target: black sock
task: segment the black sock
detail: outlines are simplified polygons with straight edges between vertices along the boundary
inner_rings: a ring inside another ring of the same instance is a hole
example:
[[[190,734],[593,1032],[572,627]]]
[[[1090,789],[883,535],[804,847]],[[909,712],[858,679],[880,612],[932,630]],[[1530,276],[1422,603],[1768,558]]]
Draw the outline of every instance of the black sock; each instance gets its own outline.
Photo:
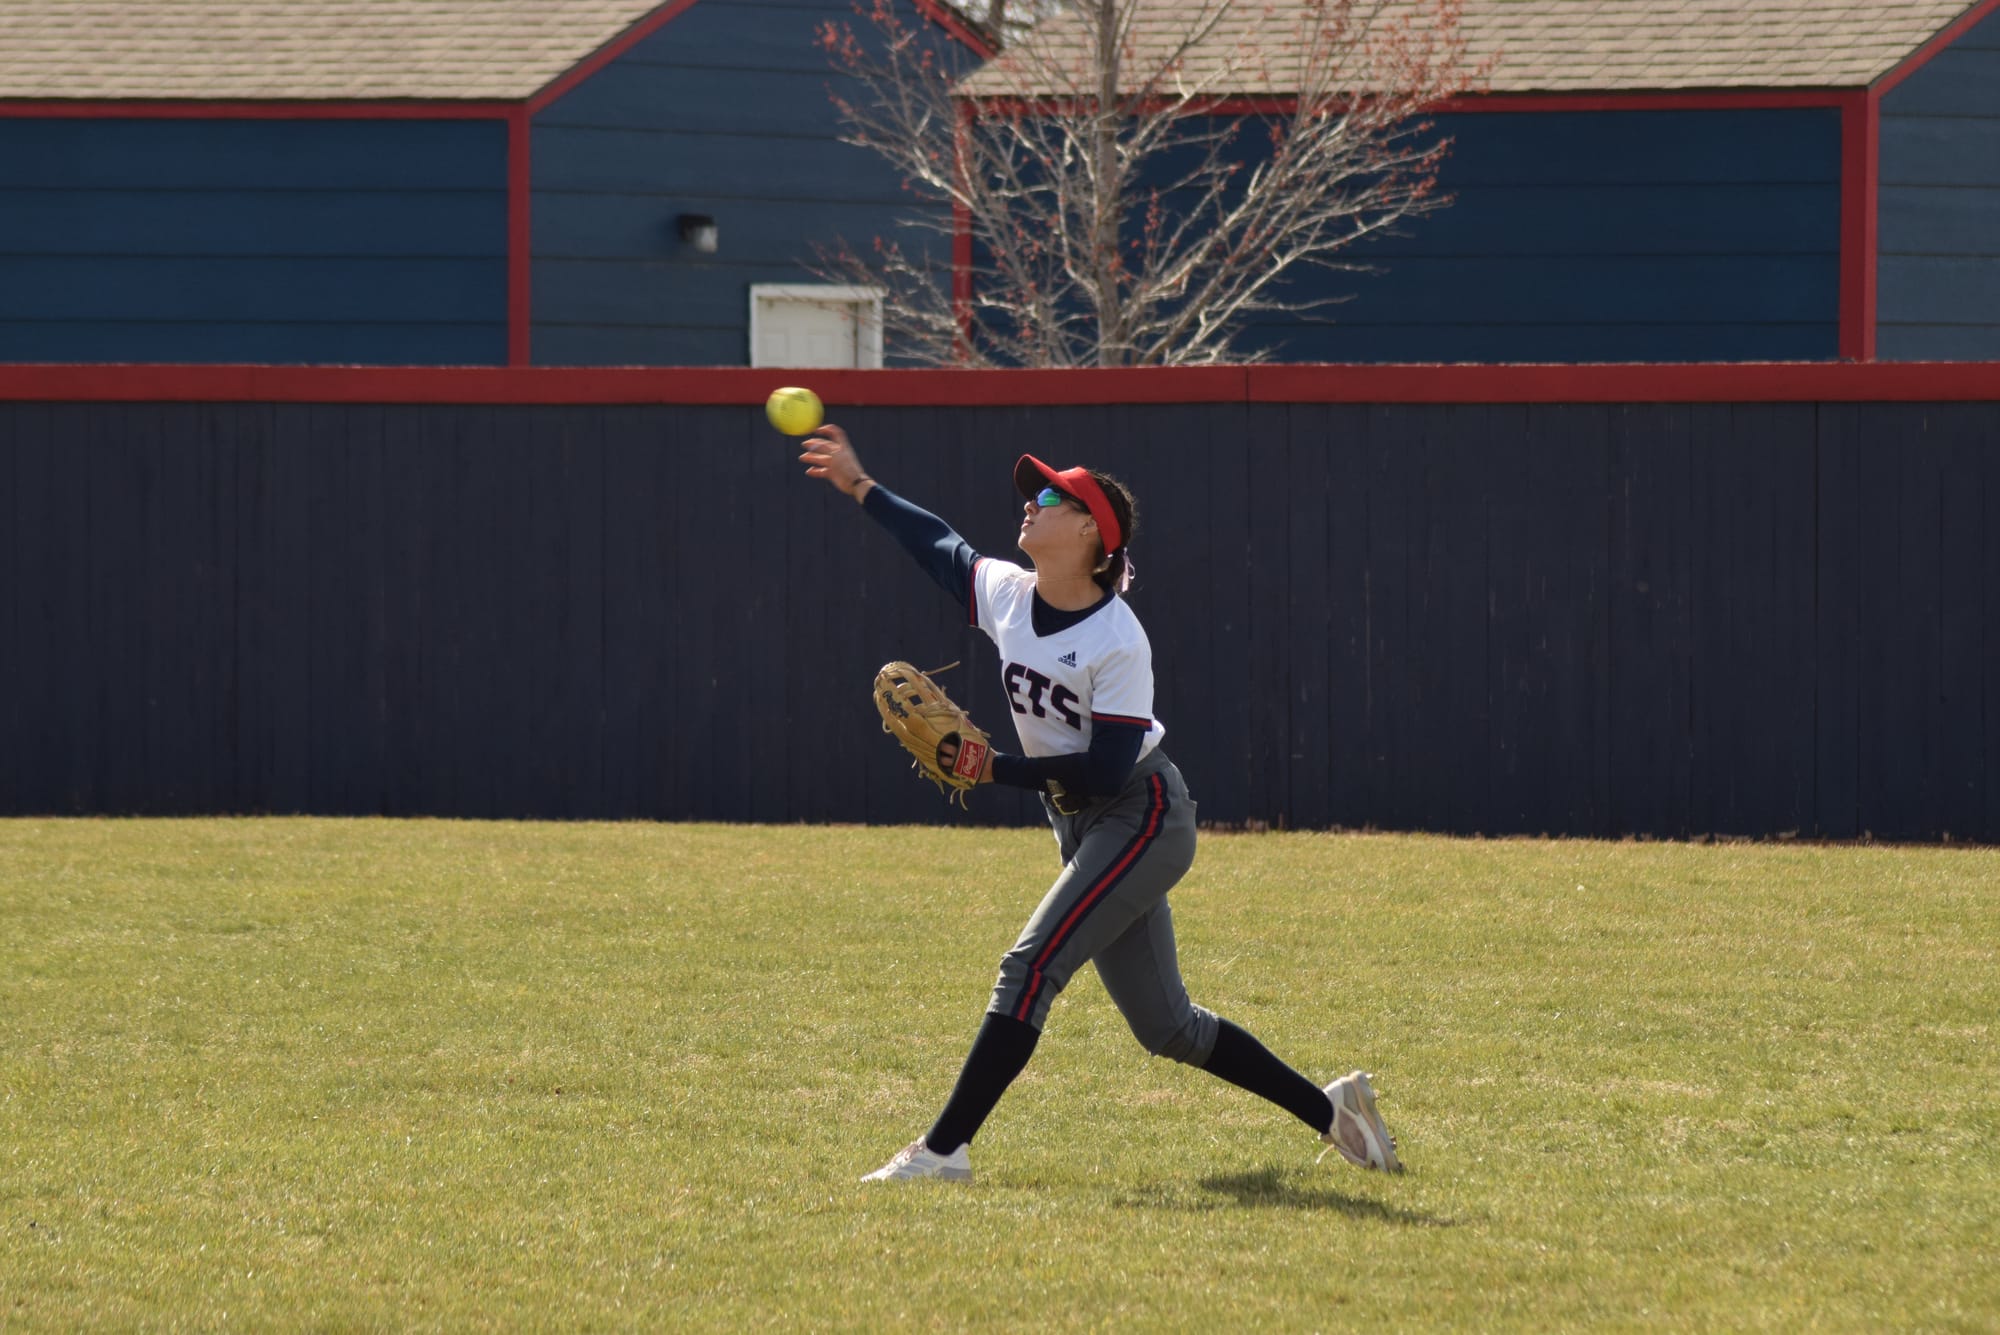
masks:
[[[1001,1014],[987,1013],[948,1102],[924,1140],[934,1153],[947,1154],[970,1142],[1011,1083],[1025,1067],[1039,1039],[1039,1029]]]
[[[1251,1034],[1225,1019],[1221,1021],[1215,1048],[1204,1066],[1205,1070],[1285,1108],[1323,1135],[1332,1125],[1332,1104],[1323,1090],[1271,1053]]]

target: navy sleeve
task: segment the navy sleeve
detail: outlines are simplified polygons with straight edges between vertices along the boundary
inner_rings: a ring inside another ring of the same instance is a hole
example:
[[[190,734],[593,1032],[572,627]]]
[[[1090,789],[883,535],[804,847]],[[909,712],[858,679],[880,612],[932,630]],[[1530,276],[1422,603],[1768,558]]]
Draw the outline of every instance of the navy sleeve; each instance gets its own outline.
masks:
[[[1124,784],[1138,758],[1148,727],[1098,723],[1094,725],[1089,751],[1034,758],[995,751],[992,761],[993,782],[1038,791],[1046,791],[1046,781],[1054,778],[1069,796],[1088,799],[1115,794]]]
[[[972,572],[978,556],[966,541],[941,518],[901,498],[878,483],[864,497],[861,508],[885,527],[945,592],[970,604]]]

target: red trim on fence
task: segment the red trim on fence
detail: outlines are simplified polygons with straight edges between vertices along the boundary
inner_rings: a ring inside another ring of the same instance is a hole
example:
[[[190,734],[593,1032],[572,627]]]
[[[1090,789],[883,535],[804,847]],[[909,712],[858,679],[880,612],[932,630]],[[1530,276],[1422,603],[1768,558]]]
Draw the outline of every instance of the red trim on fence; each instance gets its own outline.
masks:
[[[1982,0],[1875,81],[1871,88],[1878,98],[1893,89],[1928,63],[1970,29],[2000,9],[2000,0]]]
[[[518,103],[494,100],[464,101],[414,100],[338,101],[109,99],[71,100],[60,99],[0,100],[0,118],[87,119],[413,119],[490,119],[506,117]]]
[[[1849,361],[1873,361],[1876,347],[1876,276],[1878,256],[1880,98],[1866,89],[1848,95],[1842,106],[1841,231],[1838,356]]]
[[[2000,363],[1822,363],[1535,365],[1266,365],[1229,367],[1044,370],[784,370],[734,367],[598,368],[0,365],[0,401],[400,403],[483,404],[657,404],[759,406],[779,379],[808,384],[834,407],[1214,403],[1516,403],[2000,401]]]
[[[522,368],[531,362],[531,281],[532,277],[530,156],[532,117],[525,104],[514,109],[508,117],[508,275],[507,279],[508,365]]]

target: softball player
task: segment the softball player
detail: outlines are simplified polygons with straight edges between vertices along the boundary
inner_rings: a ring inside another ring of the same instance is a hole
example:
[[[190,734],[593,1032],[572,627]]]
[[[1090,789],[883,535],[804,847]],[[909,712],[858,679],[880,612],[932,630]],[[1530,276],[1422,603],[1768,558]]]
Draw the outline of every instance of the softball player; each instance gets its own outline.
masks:
[[[1395,1141],[1381,1120],[1367,1076],[1357,1070],[1320,1088],[1288,1066],[1245,1030],[1190,1001],[1180,976],[1167,894],[1194,861],[1197,811],[1179,772],[1159,747],[1166,728],[1153,711],[1153,668],[1148,636],[1121,596],[1131,580],[1132,497],[1116,479],[1078,467],[1060,471],[1024,454],[1013,477],[1026,502],[1017,544],[1032,568],[979,556],[948,524],[873,482],[841,429],[827,424],[802,445],[808,476],[824,478],[885,526],[995,643],[1022,753],[992,753],[979,780],[1036,790],[1049,814],[1064,867],[1001,963],[989,1008],[949,1100],[929,1131],[863,1180],[971,1179],[968,1146],[1010,1083],[1026,1068],[1052,1002],[1079,967],[1090,961],[1139,1042],[1150,1052],[1203,1069],[1291,1111],[1345,1159],[1364,1168],[1399,1171]]]

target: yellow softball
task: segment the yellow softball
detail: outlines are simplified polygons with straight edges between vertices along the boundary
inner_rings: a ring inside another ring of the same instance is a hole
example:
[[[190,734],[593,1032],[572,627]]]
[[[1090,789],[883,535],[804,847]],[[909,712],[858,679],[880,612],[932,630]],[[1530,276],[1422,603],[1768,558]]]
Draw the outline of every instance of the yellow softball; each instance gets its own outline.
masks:
[[[767,400],[767,416],[772,425],[785,434],[799,436],[815,430],[823,420],[823,408],[820,400],[811,390],[798,387],[784,387],[773,391]]]

